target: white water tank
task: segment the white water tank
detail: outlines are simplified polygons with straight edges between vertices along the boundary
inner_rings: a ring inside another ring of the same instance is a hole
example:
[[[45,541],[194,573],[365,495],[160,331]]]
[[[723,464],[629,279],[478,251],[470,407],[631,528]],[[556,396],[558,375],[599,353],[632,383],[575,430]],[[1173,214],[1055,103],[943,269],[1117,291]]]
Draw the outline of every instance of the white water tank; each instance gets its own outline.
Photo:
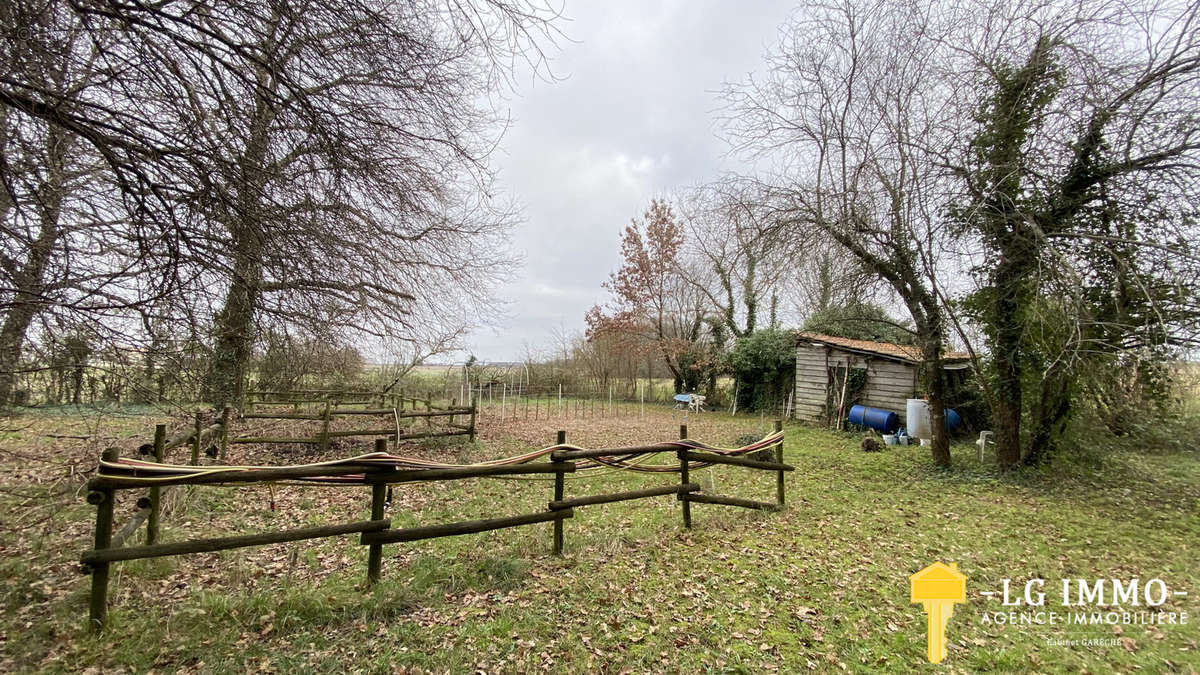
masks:
[[[909,436],[924,439],[932,439],[932,430],[928,403],[923,399],[906,399],[906,429]]]

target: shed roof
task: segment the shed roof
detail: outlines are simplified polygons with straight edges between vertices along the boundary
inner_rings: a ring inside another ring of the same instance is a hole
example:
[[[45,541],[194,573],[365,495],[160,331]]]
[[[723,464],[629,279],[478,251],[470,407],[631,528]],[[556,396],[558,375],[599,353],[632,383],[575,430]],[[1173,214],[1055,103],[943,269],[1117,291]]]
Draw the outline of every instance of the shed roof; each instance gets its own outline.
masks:
[[[914,346],[874,341],[845,338],[801,331],[796,331],[797,343],[809,342],[822,344],[853,352],[861,353],[886,358],[911,364],[919,364],[923,361],[919,349]],[[949,363],[966,361],[970,359],[969,354],[961,352],[945,352],[942,357],[944,362]]]

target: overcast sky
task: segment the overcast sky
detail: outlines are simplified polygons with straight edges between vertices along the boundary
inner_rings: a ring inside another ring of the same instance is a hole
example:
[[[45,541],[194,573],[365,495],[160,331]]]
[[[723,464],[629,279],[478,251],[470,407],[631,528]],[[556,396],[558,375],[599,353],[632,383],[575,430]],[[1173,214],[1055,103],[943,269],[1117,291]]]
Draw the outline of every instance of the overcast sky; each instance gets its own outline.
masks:
[[[468,340],[470,351],[484,361],[517,360],[527,344],[539,349],[550,344],[553,330],[582,331],[584,311],[608,298],[601,285],[619,263],[619,234],[632,218],[641,215],[651,199],[681,187],[708,181],[736,165],[715,133],[713,111],[719,104],[715,93],[725,81],[740,81],[751,71],[762,71],[763,56],[796,3],[779,1],[687,0],[659,2],[567,0],[562,28],[568,38],[549,52],[559,82],[519,82],[519,93],[508,101],[513,121],[493,159],[502,183],[523,204],[525,220],[514,233],[513,248],[525,256],[515,280],[497,292],[509,304],[501,329],[479,329]]]

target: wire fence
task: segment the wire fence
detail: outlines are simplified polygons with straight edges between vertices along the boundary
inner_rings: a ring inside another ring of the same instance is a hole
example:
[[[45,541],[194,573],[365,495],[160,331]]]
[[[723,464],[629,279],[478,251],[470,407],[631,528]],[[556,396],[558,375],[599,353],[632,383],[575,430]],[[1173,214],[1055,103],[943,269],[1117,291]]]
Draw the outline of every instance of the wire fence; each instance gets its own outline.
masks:
[[[644,418],[646,414],[665,407],[692,412],[717,412],[750,414],[767,418],[787,419],[793,415],[792,393],[783,399],[759,406],[752,410],[739,410],[732,397],[716,402],[708,397],[697,405],[685,400],[679,400],[670,387],[639,387],[632,392],[627,388],[612,387],[606,390],[572,391],[562,387],[534,390],[517,385],[502,383],[498,386],[483,385],[467,391],[465,387],[460,387],[459,394],[463,400],[474,400],[480,417],[509,420]]]

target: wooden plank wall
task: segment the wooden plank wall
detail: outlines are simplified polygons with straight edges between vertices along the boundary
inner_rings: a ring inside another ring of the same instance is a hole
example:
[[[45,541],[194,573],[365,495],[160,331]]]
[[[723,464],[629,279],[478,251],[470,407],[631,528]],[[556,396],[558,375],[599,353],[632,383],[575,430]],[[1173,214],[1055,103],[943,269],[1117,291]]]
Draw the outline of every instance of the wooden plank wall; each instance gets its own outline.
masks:
[[[906,399],[913,398],[916,366],[880,358],[870,359],[867,382],[860,402],[866,406],[885,409],[897,412],[904,425],[906,414]]]
[[[879,357],[867,357],[833,348],[826,347],[800,344],[797,348],[794,407],[796,418],[822,421],[827,387],[827,364],[844,363],[848,357],[852,368],[866,368],[868,372],[866,384],[859,401],[862,405],[896,411],[904,421],[907,399],[913,396],[916,384],[916,366]]]
[[[795,417],[799,419],[822,421],[826,398],[827,378],[825,348],[801,344],[797,346],[796,359],[795,395],[793,404]]]

